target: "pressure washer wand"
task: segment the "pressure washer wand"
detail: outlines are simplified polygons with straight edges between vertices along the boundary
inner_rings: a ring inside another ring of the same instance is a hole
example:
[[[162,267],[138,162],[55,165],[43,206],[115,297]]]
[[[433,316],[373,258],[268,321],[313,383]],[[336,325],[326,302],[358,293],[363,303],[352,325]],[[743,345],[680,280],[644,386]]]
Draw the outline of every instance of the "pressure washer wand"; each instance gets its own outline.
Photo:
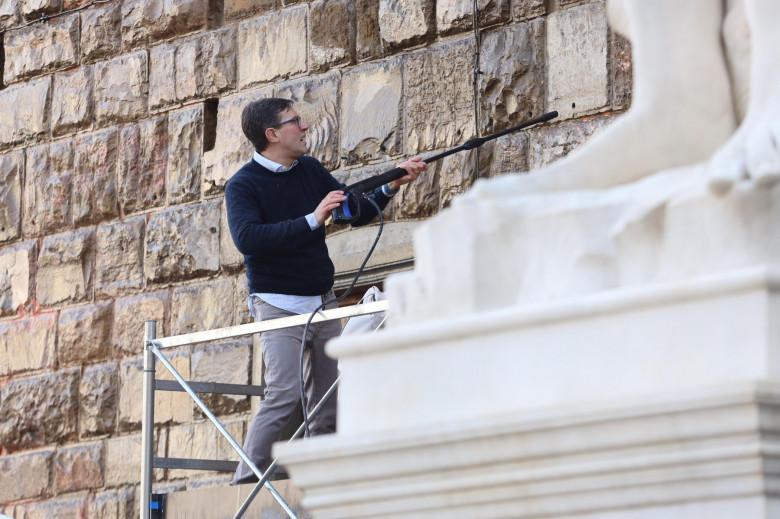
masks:
[[[352,184],[344,189],[347,200],[340,206],[332,211],[333,223],[346,224],[356,221],[359,217],[359,202],[356,198],[387,183],[403,177],[408,173],[400,168],[395,168],[386,172]],[[461,145],[436,155],[424,159],[424,163],[431,163],[458,152],[476,148],[487,142],[528,127],[537,124],[549,121],[558,116],[558,111],[551,111],[541,116],[505,130],[483,137],[478,137],[470,140]]]

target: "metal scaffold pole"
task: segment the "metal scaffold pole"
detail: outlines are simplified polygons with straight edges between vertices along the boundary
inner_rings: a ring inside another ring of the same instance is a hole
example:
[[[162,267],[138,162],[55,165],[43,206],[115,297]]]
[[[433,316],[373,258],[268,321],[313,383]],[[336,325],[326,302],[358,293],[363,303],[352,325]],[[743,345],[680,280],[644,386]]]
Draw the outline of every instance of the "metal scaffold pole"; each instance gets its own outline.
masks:
[[[141,479],[140,519],[151,519],[151,502],[154,436],[154,413],[155,355],[148,346],[150,342],[156,338],[156,320],[145,321],[144,347],[143,392],[143,399],[142,446]]]

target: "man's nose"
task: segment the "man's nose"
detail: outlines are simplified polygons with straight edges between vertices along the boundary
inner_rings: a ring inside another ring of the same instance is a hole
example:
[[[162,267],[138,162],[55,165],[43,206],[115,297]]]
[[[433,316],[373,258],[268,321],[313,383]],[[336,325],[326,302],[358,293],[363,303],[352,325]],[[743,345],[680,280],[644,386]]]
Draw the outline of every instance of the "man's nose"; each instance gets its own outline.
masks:
[[[309,129],[309,125],[304,121],[301,121],[300,131],[305,131]]]

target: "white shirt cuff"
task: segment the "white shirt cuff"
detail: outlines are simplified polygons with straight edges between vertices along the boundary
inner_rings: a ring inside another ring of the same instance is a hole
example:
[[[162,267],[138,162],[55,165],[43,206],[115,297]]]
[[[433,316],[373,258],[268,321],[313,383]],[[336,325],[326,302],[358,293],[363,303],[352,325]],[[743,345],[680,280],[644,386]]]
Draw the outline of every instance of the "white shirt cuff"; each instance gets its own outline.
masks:
[[[313,212],[304,216],[307,221],[309,225],[311,230],[315,230],[320,227],[320,225],[315,216]]]

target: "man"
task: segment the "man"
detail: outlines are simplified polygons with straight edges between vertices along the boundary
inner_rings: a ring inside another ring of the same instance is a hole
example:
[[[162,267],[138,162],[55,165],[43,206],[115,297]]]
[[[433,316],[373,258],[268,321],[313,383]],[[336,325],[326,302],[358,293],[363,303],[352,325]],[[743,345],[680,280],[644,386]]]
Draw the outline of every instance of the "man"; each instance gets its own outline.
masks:
[[[265,320],[312,312],[322,303],[333,299],[334,268],[325,243],[324,224],[332,211],[346,199],[340,183],[315,159],[307,155],[306,131],[310,128],[299,116],[288,99],[268,98],[249,103],[242,112],[242,130],[255,148],[254,158],[237,172],[226,185],[225,196],[230,231],[236,247],[244,255],[250,294],[250,307],[256,320]],[[244,447],[250,458],[264,472],[272,462],[271,447],[294,413],[300,399],[300,347],[303,331],[302,327],[265,332],[260,336],[265,370],[265,397],[249,428]],[[337,362],[324,353],[325,342],[341,333],[339,321],[330,321],[309,326],[304,364],[308,409],[312,410],[337,378]],[[416,179],[427,166],[419,157],[399,165],[407,175],[376,190],[370,196],[383,209],[401,186]],[[333,396],[310,423],[310,432],[314,435],[335,432],[337,399]],[[258,481],[247,465],[241,461],[232,484]],[[361,217],[354,225],[365,225],[376,217],[376,210],[368,201],[362,200]],[[335,308],[338,304],[332,303],[326,308]]]

